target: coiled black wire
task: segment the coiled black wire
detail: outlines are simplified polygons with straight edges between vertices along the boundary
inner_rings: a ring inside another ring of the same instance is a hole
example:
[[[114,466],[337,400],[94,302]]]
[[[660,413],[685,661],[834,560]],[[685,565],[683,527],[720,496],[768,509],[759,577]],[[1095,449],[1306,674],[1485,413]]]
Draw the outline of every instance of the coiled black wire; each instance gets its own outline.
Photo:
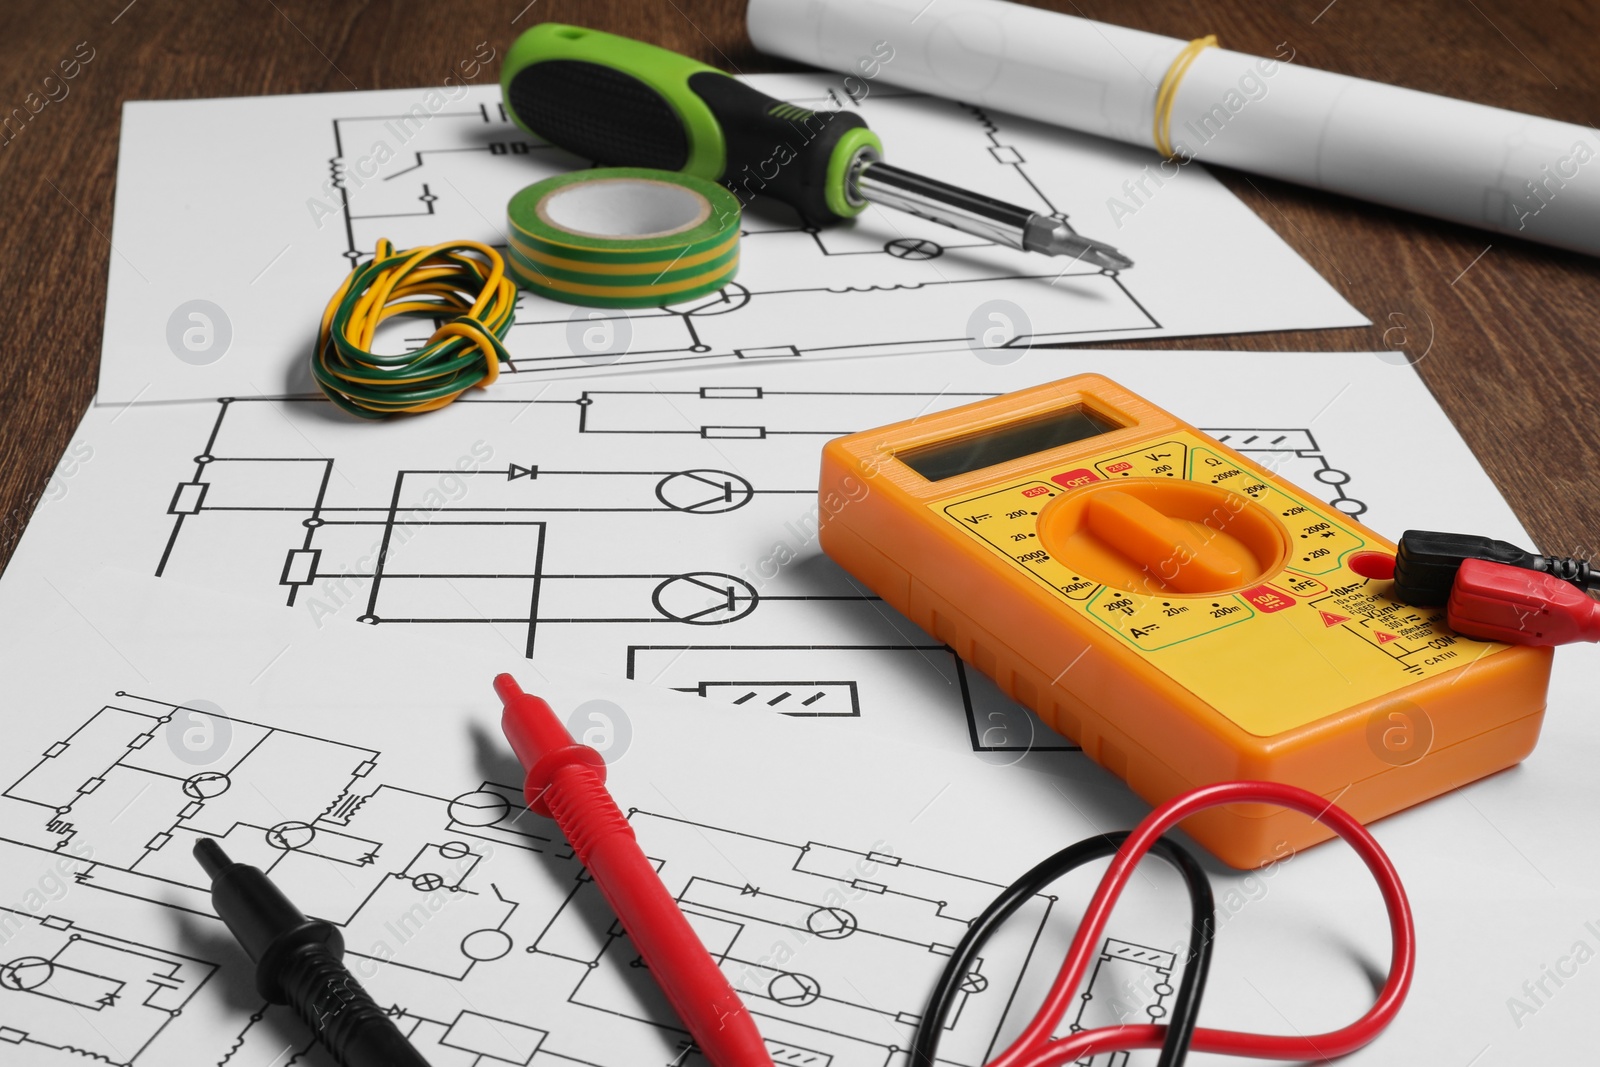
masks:
[[[1125,831],[1079,842],[1060,851],[1035,866],[1010,885],[976,918],[947,962],[918,1026],[910,1053],[909,1067],[933,1067],[945,1020],[952,1007],[962,981],[985,943],[1024,903],[1064,875],[1089,862],[1113,855],[1130,834]],[[1157,1067],[1181,1067],[1187,1055],[1208,973],[1215,930],[1214,896],[1208,876],[1190,851],[1164,836],[1157,840],[1150,851],[1173,865],[1184,879],[1191,904],[1191,927],[1188,960],[1173,1005]]]

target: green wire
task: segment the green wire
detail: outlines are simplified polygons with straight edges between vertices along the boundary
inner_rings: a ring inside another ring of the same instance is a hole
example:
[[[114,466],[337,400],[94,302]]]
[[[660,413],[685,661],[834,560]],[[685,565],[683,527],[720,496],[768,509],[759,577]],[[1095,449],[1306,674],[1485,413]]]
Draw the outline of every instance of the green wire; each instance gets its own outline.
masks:
[[[481,346],[474,339],[454,334],[405,353],[382,355],[366,351],[346,338],[358,306],[385,272],[396,269],[423,250],[414,249],[384,254],[391,246],[382,239],[372,260],[356,268],[338,294],[311,361],[312,375],[327,398],[342,410],[362,418],[381,419],[398,412],[415,411],[493,379],[501,362],[510,362],[503,341],[515,314],[515,289],[496,251],[474,242],[452,242],[431,247],[408,268],[396,274],[385,306],[368,308],[367,315],[381,315],[385,307],[401,304],[423,305],[388,315],[437,320],[449,313],[440,327],[453,323],[465,324],[487,343],[497,363],[491,367]],[[424,280],[425,291],[407,292],[411,276],[420,269],[454,268]],[[496,284],[496,294],[485,306],[480,319],[466,313],[490,284]],[[470,251],[486,257],[487,261],[463,254]],[[454,297],[439,293],[436,289],[450,290]]]

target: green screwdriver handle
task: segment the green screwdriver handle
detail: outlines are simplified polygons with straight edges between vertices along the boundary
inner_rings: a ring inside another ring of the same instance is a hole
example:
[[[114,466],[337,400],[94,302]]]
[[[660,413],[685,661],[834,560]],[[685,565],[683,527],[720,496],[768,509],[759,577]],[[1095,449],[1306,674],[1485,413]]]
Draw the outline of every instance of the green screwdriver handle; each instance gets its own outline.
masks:
[[[500,76],[505,108],[513,121],[530,134],[595,163],[681,171],[726,184],[745,205],[756,195],[772,196],[793,206],[808,224],[821,224],[857,215],[866,205],[849,186],[851,171],[858,161],[882,158],[882,144],[857,114],[837,111],[813,111],[773,99],[726,74],[680,54],[639,41],[586,28],[547,22],[528,29],[512,44]]]

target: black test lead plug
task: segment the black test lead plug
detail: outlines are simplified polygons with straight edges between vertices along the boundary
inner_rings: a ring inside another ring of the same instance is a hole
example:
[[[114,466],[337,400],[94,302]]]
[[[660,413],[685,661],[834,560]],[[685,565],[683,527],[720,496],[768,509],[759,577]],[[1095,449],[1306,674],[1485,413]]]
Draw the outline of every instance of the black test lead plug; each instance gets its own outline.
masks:
[[[1394,567],[1395,595],[1406,603],[1417,606],[1443,605],[1448,602],[1461,564],[1470,558],[1543,573],[1584,590],[1600,589],[1600,570],[1583,560],[1539,555],[1507,542],[1481,536],[1430,531],[1407,530],[1400,539]]]
[[[212,905],[256,966],[256,989],[271,1004],[290,1005],[343,1067],[428,1067],[427,1061],[413,1048],[388,1015],[379,1008],[342,963],[344,945],[339,929],[329,922],[307,918],[258,867],[231,861],[215,840],[205,838],[196,842],[193,852],[212,881]]]

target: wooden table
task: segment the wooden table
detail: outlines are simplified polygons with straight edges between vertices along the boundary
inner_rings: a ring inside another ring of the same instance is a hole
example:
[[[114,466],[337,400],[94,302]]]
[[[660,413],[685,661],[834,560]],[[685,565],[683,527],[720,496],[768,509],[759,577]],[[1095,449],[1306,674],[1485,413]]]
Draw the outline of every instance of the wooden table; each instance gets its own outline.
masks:
[[[0,118],[26,103],[63,60],[92,55],[67,85],[0,148],[5,215],[0,231],[0,290],[9,293],[0,384],[0,563],[6,561],[94,391],[104,303],[121,103],[125,100],[291,93],[438,85],[485,40],[501,56],[518,31],[539,20],[569,21],[640,37],[737,72],[794,69],[753,52],[743,27],[743,0],[452,0],[446,3],[339,4],[294,0],[240,0],[236,4],[66,0],[11,7],[0,40]],[[1600,555],[1600,365],[1593,353],[1600,261],[1238,173],[1219,171],[1220,177],[1374,323],[1370,328],[1142,342],[1141,346],[1184,348],[1399,350],[1425,354],[1417,368],[1545,552]],[[1049,0],[1045,6],[1184,38],[1216,31],[1228,48],[1270,55],[1285,41],[1307,65],[1587,124],[1600,119],[1600,80],[1593,76],[1592,44],[1600,37],[1600,5],[1574,0],[1534,5],[1515,0],[1292,0],[1286,4],[1259,0]]]

